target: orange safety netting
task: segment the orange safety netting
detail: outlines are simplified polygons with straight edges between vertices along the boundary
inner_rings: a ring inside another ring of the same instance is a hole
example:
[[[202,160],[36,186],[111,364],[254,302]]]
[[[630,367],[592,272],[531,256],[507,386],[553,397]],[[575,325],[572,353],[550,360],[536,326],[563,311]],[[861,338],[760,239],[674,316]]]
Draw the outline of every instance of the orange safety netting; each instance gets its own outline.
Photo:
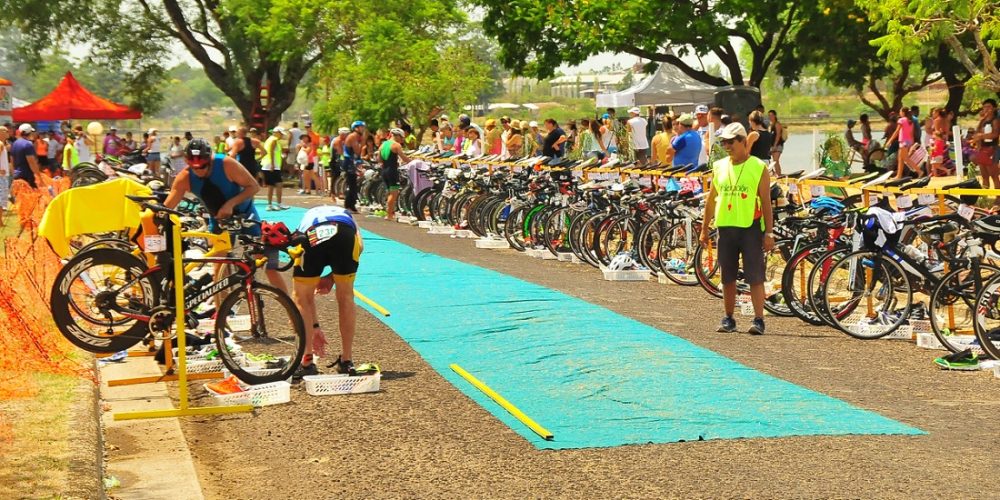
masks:
[[[0,400],[33,396],[37,391],[32,375],[39,373],[62,374],[97,380],[88,360],[89,356],[84,356],[58,332],[50,313],[49,298],[54,279],[62,265],[43,238],[38,237],[37,228],[45,208],[54,195],[69,187],[69,179],[52,179],[43,175],[40,189],[32,189],[22,180],[13,181],[10,192],[16,200],[11,212],[3,217],[3,232],[9,235],[0,246]],[[10,420],[0,413],[0,453],[11,438]]]

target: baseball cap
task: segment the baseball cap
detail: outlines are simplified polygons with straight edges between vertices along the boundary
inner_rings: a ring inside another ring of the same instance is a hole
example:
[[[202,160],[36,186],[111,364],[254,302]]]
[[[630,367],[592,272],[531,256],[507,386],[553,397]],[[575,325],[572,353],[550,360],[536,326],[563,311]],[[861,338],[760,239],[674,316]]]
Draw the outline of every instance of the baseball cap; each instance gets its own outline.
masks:
[[[346,134],[350,133],[350,129],[346,127],[341,127],[338,129],[338,133],[342,134]]]
[[[440,119],[443,120],[447,121],[449,119],[448,115],[444,114],[440,116]]]
[[[848,128],[853,127],[856,123],[856,121],[852,119],[848,119],[847,122],[847,126]]]
[[[230,132],[238,132],[237,127],[233,126],[230,126],[228,130]]]
[[[24,134],[29,134],[33,132],[34,132],[34,128],[29,124],[28,123],[24,123],[19,126],[18,131],[19,133]]]
[[[116,131],[118,130],[116,126],[111,126],[109,129],[109,131]]]
[[[496,124],[496,120],[494,119],[489,119],[485,121],[485,126],[489,127],[490,126],[495,126]]]
[[[501,123],[509,123],[511,122],[511,118],[508,116],[505,115],[500,118]]]
[[[602,116],[602,119],[610,119],[610,114],[606,113],[605,112]]]
[[[707,105],[697,105],[695,108],[695,114],[706,114],[710,111]]]
[[[272,129],[272,133],[280,133],[280,134],[284,135],[286,132],[284,128],[279,126]]]
[[[307,128],[311,128],[312,126],[312,122],[310,121],[306,121],[305,123],[305,127]]]
[[[529,123],[529,127],[538,127],[538,122],[536,121],[530,121]]]
[[[638,107],[633,107],[628,110],[628,113],[633,114],[640,114],[641,112],[640,108]]]
[[[695,119],[693,115],[689,113],[684,113],[676,120],[681,124],[689,127],[693,125]]]
[[[744,127],[741,123],[737,122],[733,122],[723,128],[720,133],[720,138],[725,140],[732,139],[738,137],[747,137],[747,133]]]

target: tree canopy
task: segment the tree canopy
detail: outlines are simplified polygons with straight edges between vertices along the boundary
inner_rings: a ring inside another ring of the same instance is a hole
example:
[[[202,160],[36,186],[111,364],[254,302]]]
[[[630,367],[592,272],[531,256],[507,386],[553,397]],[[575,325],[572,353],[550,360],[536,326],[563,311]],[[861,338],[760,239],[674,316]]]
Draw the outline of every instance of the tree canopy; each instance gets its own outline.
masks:
[[[796,0],[679,0],[668,2],[651,2],[647,0],[555,0],[551,2],[538,2],[534,0],[471,0],[475,4],[487,9],[484,24],[487,33],[500,41],[500,60],[516,73],[539,78],[550,77],[560,64],[579,64],[590,56],[603,52],[621,52],[675,66],[692,78],[712,85],[745,84],[758,86],[781,53],[788,49],[791,37],[797,32],[805,14],[812,12],[803,8],[804,2]],[[728,79],[710,73],[702,66],[688,64],[682,57],[690,53],[699,57],[715,54],[729,73]],[[752,56],[748,68],[741,68],[737,46],[732,39],[739,39],[748,46]]]

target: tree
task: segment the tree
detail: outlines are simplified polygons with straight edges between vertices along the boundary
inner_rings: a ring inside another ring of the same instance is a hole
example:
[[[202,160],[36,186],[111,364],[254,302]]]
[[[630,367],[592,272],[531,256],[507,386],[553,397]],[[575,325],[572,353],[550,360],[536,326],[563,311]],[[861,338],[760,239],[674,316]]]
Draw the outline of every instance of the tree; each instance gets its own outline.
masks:
[[[556,0],[552,2],[538,2],[534,0],[471,0],[486,10],[484,24],[487,34],[497,38],[501,46],[500,60],[516,73],[539,78],[549,77],[560,64],[579,64],[592,55],[603,52],[623,52],[654,61],[673,65],[692,78],[713,85],[744,84],[758,86],[775,61],[789,46],[790,37],[796,33],[807,9],[802,8],[805,3],[797,0],[677,0],[670,2],[653,2],[646,0]],[[706,71],[705,67],[688,64],[682,57],[690,54],[701,57],[712,54],[719,58],[729,75],[729,80]],[[748,68],[741,67],[734,39],[739,39],[748,46],[752,57]]]
[[[858,0],[871,16],[885,28],[885,34],[871,42],[879,48],[879,54],[884,54],[894,61],[908,57],[929,41],[940,41],[946,44],[964,69],[975,76],[976,84],[991,91],[1000,93],[1000,70],[997,66],[997,50],[1000,46],[1000,5],[994,0],[957,0],[946,2],[931,0]]]
[[[834,85],[853,89],[862,102],[887,120],[891,111],[899,110],[908,96],[942,79],[948,81],[950,92],[949,105],[957,112],[968,76],[946,53],[942,53],[939,44],[929,43],[895,60],[880,55],[877,48],[865,41],[884,34],[882,27],[869,21],[865,10],[856,5],[853,0],[824,0],[802,8],[816,11],[804,16],[804,21],[792,39],[791,48],[783,53],[776,68],[787,83],[796,80],[805,64],[820,68],[822,79]]]
[[[329,95],[329,99],[319,104],[314,111],[315,120],[321,129],[330,130],[356,119],[362,119],[374,127],[382,127],[396,120],[411,122],[422,136],[431,118],[444,109],[454,109],[465,103],[474,102],[477,96],[493,84],[489,65],[477,58],[473,49],[452,34],[463,18],[456,10],[444,15],[435,9],[433,0],[384,0],[380,5],[379,16],[362,22],[358,27],[359,42],[353,51],[338,54],[320,75],[318,83]],[[411,21],[416,18],[423,18],[422,30],[414,30]]]

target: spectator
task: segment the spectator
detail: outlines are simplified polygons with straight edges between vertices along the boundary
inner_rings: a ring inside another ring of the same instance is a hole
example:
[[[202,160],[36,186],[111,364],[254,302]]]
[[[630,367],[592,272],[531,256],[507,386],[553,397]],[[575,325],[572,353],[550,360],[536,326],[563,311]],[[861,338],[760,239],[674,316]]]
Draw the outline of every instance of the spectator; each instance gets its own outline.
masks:
[[[489,155],[499,155],[502,151],[502,128],[497,127],[496,120],[492,119],[488,119],[485,123],[485,142],[487,149]]]
[[[862,138],[861,141],[866,152],[871,150],[873,140],[871,126],[868,115],[863,113],[859,116],[860,128]]]
[[[138,150],[138,145],[133,137],[133,133],[130,131],[126,132],[123,144],[125,152],[128,153],[134,152]]]
[[[729,156],[713,163],[713,182],[706,202],[700,241],[707,247],[710,243],[711,227],[718,227],[718,261],[721,268],[725,315],[718,329],[719,332],[735,332],[737,326],[733,316],[735,310],[739,262],[742,257],[744,277],[749,284],[755,316],[748,333],[760,335],[766,332],[763,316],[765,267],[764,254],[774,248],[773,223],[770,196],[770,179],[765,162],[751,155],[746,132],[741,123],[734,122],[724,128],[719,137]]]
[[[771,158],[771,149],[773,141],[770,133],[765,126],[763,113],[754,110],[749,116],[749,123],[752,131],[748,134],[747,141],[750,149],[751,155],[756,157],[767,163]]]
[[[268,188],[267,198],[268,204],[266,210],[271,211],[288,209],[288,207],[281,204],[283,187],[282,182],[283,157],[280,142],[286,131],[281,127],[275,127],[271,136],[264,142],[264,155],[262,159],[261,166],[264,177],[265,184]],[[272,204],[273,198],[276,198],[277,204]]]
[[[537,126],[536,122],[520,121],[523,141],[523,155],[526,157],[537,156],[540,145],[536,134]],[[535,129],[532,128],[532,124],[535,124]]]
[[[845,141],[850,148],[859,153],[864,157],[865,156],[865,147],[863,142],[859,141],[855,138],[853,129],[857,122],[850,118],[847,122],[847,127],[845,133]]]
[[[501,134],[501,159],[506,159],[511,157],[511,156],[507,148],[507,144],[512,132],[511,119],[507,116],[502,116],[500,120],[501,126],[503,130]]]
[[[186,166],[184,147],[181,143],[181,138],[178,136],[174,136],[169,150],[169,165],[171,169],[175,174],[181,170]]]
[[[3,211],[7,209],[10,198],[9,186],[10,168],[9,160],[10,158],[10,147],[9,143],[10,135],[9,129],[5,126],[0,126],[0,221],[3,221]]]
[[[237,139],[237,134],[238,130],[236,126],[229,126],[227,136],[225,139],[226,147],[225,154],[232,150],[233,146]]]
[[[342,193],[338,193],[336,187],[337,181],[343,172],[344,147],[347,137],[351,130],[346,127],[339,127],[338,134],[331,142],[332,157],[330,165],[329,188],[331,199],[335,201]]]
[[[783,152],[783,148],[785,141],[785,134],[784,125],[780,122],[777,114],[775,110],[769,110],[768,113],[770,123],[769,130],[771,132],[773,144],[771,148],[771,167],[775,176],[781,176],[781,171],[780,159]],[[869,134],[870,136],[870,127]]]
[[[566,132],[567,139],[563,147],[564,154],[567,154],[577,148],[577,142],[579,138],[576,121],[570,120],[566,122],[564,131]]]
[[[945,176],[954,174],[953,169],[947,163],[948,147],[946,139],[942,131],[934,130],[932,144],[929,174],[932,176]]]
[[[653,161],[659,165],[668,166],[672,164],[674,153],[671,143],[673,136],[674,122],[672,115],[665,115],[662,119],[659,132],[653,137],[651,147]]]
[[[890,142],[889,139],[894,136],[895,133],[898,126],[898,119],[899,117],[896,111],[890,111],[886,126],[883,133],[883,141],[887,149],[887,155],[893,155],[898,149],[898,143]]]
[[[19,126],[18,130],[20,137],[16,139],[10,149],[11,156],[13,160],[13,179],[16,180],[20,179],[26,182],[33,188],[37,189],[36,179],[40,174],[39,164],[34,145],[28,138],[34,131],[33,127],[26,123]]]
[[[602,124],[599,137],[601,141],[603,149],[607,154],[618,153],[617,141],[617,137],[615,133],[615,123],[611,113],[605,113],[602,117]],[[614,111],[610,107],[609,110]]]
[[[507,137],[504,144],[508,158],[519,158],[523,156],[524,146],[525,146],[524,139],[521,130],[521,123],[515,120],[515,121],[508,123],[509,129],[506,133]]]
[[[709,122],[708,117],[709,108],[705,105],[698,105],[695,109],[695,124],[696,130],[701,137],[701,144],[702,150],[697,160],[697,165],[702,165],[707,164],[709,159],[708,150],[711,143],[708,133],[709,132],[708,125]]]
[[[52,175],[52,167],[49,162],[48,147],[48,142],[36,131],[28,135],[34,146],[40,169],[47,171]]]
[[[544,138],[542,134],[536,121],[532,121],[528,123],[536,145],[535,150],[533,154],[540,154],[542,150],[542,146],[544,142]]]
[[[150,128],[148,131],[148,139],[146,144],[145,153],[147,165],[147,168],[155,174],[160,175],[161,155],[161,149],[160,140],[158,136],[158,130],[154,128]]]
[[[296,154],[297,164],[301,170],[302,183],[303,187],[299,192],[299,194],[311,195],[314,185],[318,193],[316,194],[322,194],[322,186],[316,172],[316,149],[309,134],[303,134],[298,145],[298,150]]]
[[[560,158],[563,154],[563,144],[567,139],[566,133],[558,125],[554,119],[549,118],[545,120],[545,127],[548,132],[543,141],[542,155],[554,158]]]
[[[50,167],[53,172],[58,172],[61,165],[59,159],[61,159],[61,151],[62,145],[58,139],[55,131],[50,131],[46,133],[47,157],[47,161]]]
[[[103,155],[116,157],[120,156],[124,147],[124,142],[117,134],[117,127],[112,126],[105,138],[103,144]]]
[[[264,150],[260,141],[249,134],[246,127],[240,127],[237,131],[237,135],[232,147],[229,152],[229,156],[234,158],[250,172],[251,176],[259,181],[261,169],[257,157],[258,152],[262,154]],[[179,145],[179,136],[175,138]]]
[[[634,153],[634,157],[639,164],[643,166],[647,164],[649,157],[649,150],[650,146],[647,137],[648,121],[640,115],[641,111],[639,107],[634,107],[628,110],[630,117],[627,123],[631,133],[631,146]]]
[[[456,139],[452,125],[446,121],[440,128],[436,140],[436,144],[438,151],[444,152],[447,151],[454,151]]]
[[[92,152],[96,146],[95,141],[86,134],[85,134],[81,125],[77,125],[73,130],[76,138],[76,149],[80,163],[88,162],[88,163],[93,161]]]
[[[61,166],[64,171],[67,172],[71,171],[76,165],[80,163],[80,157],[77,148],[77,144],[74,131],[70,130],[66,136],[66,143],[62,151],[61,160]]]
[[[466,130],[466,137],[462,145],[463,152],[467,157],[472,158],[478,157],[483,155],[483,146],[479,130],[475,127],[469,126]]]
[[[418,148],[419,142],[417,138],[413,133],[412,127],[409,123],[403,122],[399,128],[405,132],[404,146],[409,150],[414,150]]]
[[[911,147],[914,143],[914,126],[910,115],[910,111],[908,107],[903,107],[900,112],[896,128],[888,141],[889,145],[895,141],[898,143],[897,156],[897,171],[896,178],[902,178],[907,165],[906,164]]]
[[[191,132],[190,131],[186,131],[188,132],[185,132],[184,137],[185,144],[190,141],[193,140],[193,136]]]
[[[606,156],[600,138],[600,128],[595,120],[581,119],[580,145],[580,149],[584,157],[593,157],[602,160]]]
[[[293,122],[292,126],[288,131],[288,136],[287,149],[284,150],[287,155],[285,164],[294,169],[296,167],[297,159],[297,147],[304,132],[299,126],[298,122]]]
[[[922,136],[921,125],[919,120],[919,116],[920,110],[918,105],[913,105],[909,107],[910,111],[910,115],[909,117],[913,133],[913,144],[921,144]]]
[[[221,137],[217,136],[215,138],[214,144],[215,154],[224,154],[228,151],[229,147],[229,131],[224,131]]]
[[[997,101],[991,98],[984,100],[980,115],[980,119],[973,137],[973,142],[978,146],[972,161],[979,166],[984,189],[990,189],[992,180],[992,189],[1000,189],[1000,170],[997,166],[996,156],[998,137],[1000,133],[1000,119],[997,115]],[[1000,207],[1000,197],[997,197],[994,203],[994,208]]]
[[[674,150],[673,166],[699,167],[699,158],[703,151],[701,134],[692,129],[696,119],[690,114],[682,114],[674,123],[674,129],[675,135],[671,141],[671,146]]]
[[[431,144],[437,144],[438,137],[441,127],[438,119],[431,119],[430,122],[429,127],[431,134]],[[421,144],[423,138],[420,138]]]

